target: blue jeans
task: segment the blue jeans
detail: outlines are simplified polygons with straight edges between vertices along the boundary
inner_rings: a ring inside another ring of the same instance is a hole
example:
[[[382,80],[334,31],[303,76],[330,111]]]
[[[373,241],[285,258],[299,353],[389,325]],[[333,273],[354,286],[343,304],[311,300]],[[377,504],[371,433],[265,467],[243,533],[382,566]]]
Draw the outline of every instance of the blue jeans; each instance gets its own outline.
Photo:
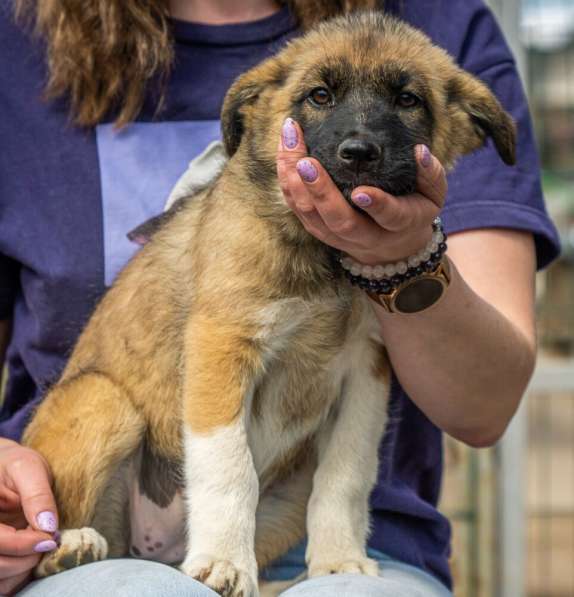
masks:
[[[120,559],[88,564],[33,583],[18,593],[18,597],[218,597],[215,592],[171,567],[154,562],[134,559]],[[282,593],[282,597],[383,597],[452,597],[452,593],[433,577],[417,568],[393,560],[374,550],[369,550],[369,556],[378,560],[382,576],[378,578],[349,574],[318,577],[300,582]],[[292,550],[262,572],[261,577],[266,580],[285,580],[297,577],[305,570],[304,557],[305,546],[301,545]]]

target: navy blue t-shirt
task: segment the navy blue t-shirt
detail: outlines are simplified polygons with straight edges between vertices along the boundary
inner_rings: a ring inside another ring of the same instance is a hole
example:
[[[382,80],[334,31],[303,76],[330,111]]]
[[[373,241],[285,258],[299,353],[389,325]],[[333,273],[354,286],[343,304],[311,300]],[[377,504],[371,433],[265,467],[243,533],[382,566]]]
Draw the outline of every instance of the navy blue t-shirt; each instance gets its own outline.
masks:
[[[47,103],[40,98],[46,77],[42,48],[11,22],[11,0],[0,0],[0,303],[0,319],[13,319],[13,335],[8,351],[9,382],[0,418],[0,436],[19,438],[33,406],[45,387],[57,379],[76,339],[97,302],[137,246],[127,240],[126,232],[161,211],[171,188],[192,159],[220,135],[219,112],[225,92],[236,76],[275,52],[298,31],[287,9],[257,22],[239,25],[211,26],[174,22],[176,60],[163,111],[155,117],[155,106],[149,101],[136,123],[119,133],[108,122],[85,131],[70,125],[65,102]],[[387,0],[387,10],[420,28],[455,57],[460,65],[485,80],[518,122],[518,166],[505,167],[491,145],[461,160],[449,179],[449,190],[443,217],[448,232],[487,227],[502,227],[530,231],[535,236],[538,264],[542,268],[558,254],[557,234],[545,211],[540,187],[538,162],[526,103],[513,59],[493,17],[481,0]],[[436,511],[442,472],[442,434],[408,398],[395,379],[391,400],[392,422],[381,449],[380,479],[372,497],[374,521],[371,545],[393,557],[420,567],[450,586],[448,563],[450,536],[449,522]]]

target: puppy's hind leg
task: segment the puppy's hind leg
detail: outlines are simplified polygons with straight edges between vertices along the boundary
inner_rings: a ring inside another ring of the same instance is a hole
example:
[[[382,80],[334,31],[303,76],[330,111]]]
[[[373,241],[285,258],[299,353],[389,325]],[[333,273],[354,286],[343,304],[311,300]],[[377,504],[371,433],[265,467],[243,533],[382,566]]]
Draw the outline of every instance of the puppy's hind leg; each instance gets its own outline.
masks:
[[[60,548],[45,557],[36,570],[37,576],[45,576],[85,563],[106,558],[108,551],[107,540],[91,528],[97,505],[119,465],[138,448],[145,428],[143,419],[133,406],[125,390],[102,373],[85,373],[55,386],[46,397],[24,435],[24,443],[42,454],[46,459],[53,474],[54,490],[60,517],[60,528],[64,529]]]
[[[256,521],[255,549],[258,566],[261,570],[286,553],[289,549],[302,542],[306,535],[306,518],[307,504],[311,492],[313,473],[316,465],[314,457],[288,477],[274,484],[263,493],[257,510]],[[303,574],[286,581],[269,581],[260,579],[259,583],[260,597],[276,597],[306,577],[306,571]]]
[[[272,484],[261,496],[256,515],[255,552],[259,569],[263,569],[269,564],[286,553],[291,548],[303,541],[306,535],[306,519],[307,505],[311,491],[314,470],[316,466],[315,459],[313,458],[286,478]]]

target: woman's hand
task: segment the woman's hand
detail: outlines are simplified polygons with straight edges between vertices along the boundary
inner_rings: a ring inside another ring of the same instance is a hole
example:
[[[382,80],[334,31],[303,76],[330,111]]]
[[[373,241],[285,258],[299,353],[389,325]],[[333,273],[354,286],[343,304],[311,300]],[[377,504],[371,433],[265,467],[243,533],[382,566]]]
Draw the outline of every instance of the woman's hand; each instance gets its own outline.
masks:
[[[38,453],[9,440],[0,438],[0,595],[10,595],[20,589],[29,579],[33,568],[41,559],[43,553],[57,548],[57,514],[55,502],[50,483],[50,475],[47,463]]]
[[[359,262],[369,265],[402,260],[422,249],[431,238],[433,220],[441,210],[446,196],[447,184],[444,169],[426,146],[420,145],[416,147],[416,157],[418,165],[417,192],[406,196],[396,197],[374,187],[361,186],[352,191],[352,200],[364,213],[359,212],[350,206],[322,166],[316,159],[307,157],[302,130],[289,118],[284,125],[277,160],[278,179],[286,201],[308,232],[323,242],[347,253]]]

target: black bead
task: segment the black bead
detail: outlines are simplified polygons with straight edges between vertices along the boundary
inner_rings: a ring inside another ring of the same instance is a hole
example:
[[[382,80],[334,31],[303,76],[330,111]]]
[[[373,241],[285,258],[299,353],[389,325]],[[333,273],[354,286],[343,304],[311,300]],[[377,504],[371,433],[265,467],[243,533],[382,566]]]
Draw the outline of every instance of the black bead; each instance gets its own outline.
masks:
[[[431,260],[436,261],[440,260],[442,253],[440,250],[437,250],[437,251],[431,254]]]
[[[380,284],[380,292],[384,294],[389,293],[392,287],[392,286],[390,282],[386,280],[382,280]]]
[[[445,250],[446,252],[447,246],[445,242],[441,242],[438,247],[439,251],[443,252],[444,254]]]
[[[415,268],[409,268],[405,274],[404,275],[405,279],[410,279],[416,275],[414,269]]]
[[[432,272],[436,268],[436,264],[434,261],[430,260],[426,262],[425,261],[424,268],[426,272]]]
[[[359,285],[360,279],[362,279],[358,276],[353,275],[351,274],[350,280],[353,285]]]
[[[415,268],[415,274],[418,276],[422,275],[424,271],[423,267],[420,265]]]
[[[361,277],[359,281],[359,287],[364,290],[368,289],[370,281],[368,279],[364,278]]]
[[[404,280],[404,277],[400,274],[394,274],[396,275],[392,276],[391,281],[392,285],[395,287],[399,286]]]

